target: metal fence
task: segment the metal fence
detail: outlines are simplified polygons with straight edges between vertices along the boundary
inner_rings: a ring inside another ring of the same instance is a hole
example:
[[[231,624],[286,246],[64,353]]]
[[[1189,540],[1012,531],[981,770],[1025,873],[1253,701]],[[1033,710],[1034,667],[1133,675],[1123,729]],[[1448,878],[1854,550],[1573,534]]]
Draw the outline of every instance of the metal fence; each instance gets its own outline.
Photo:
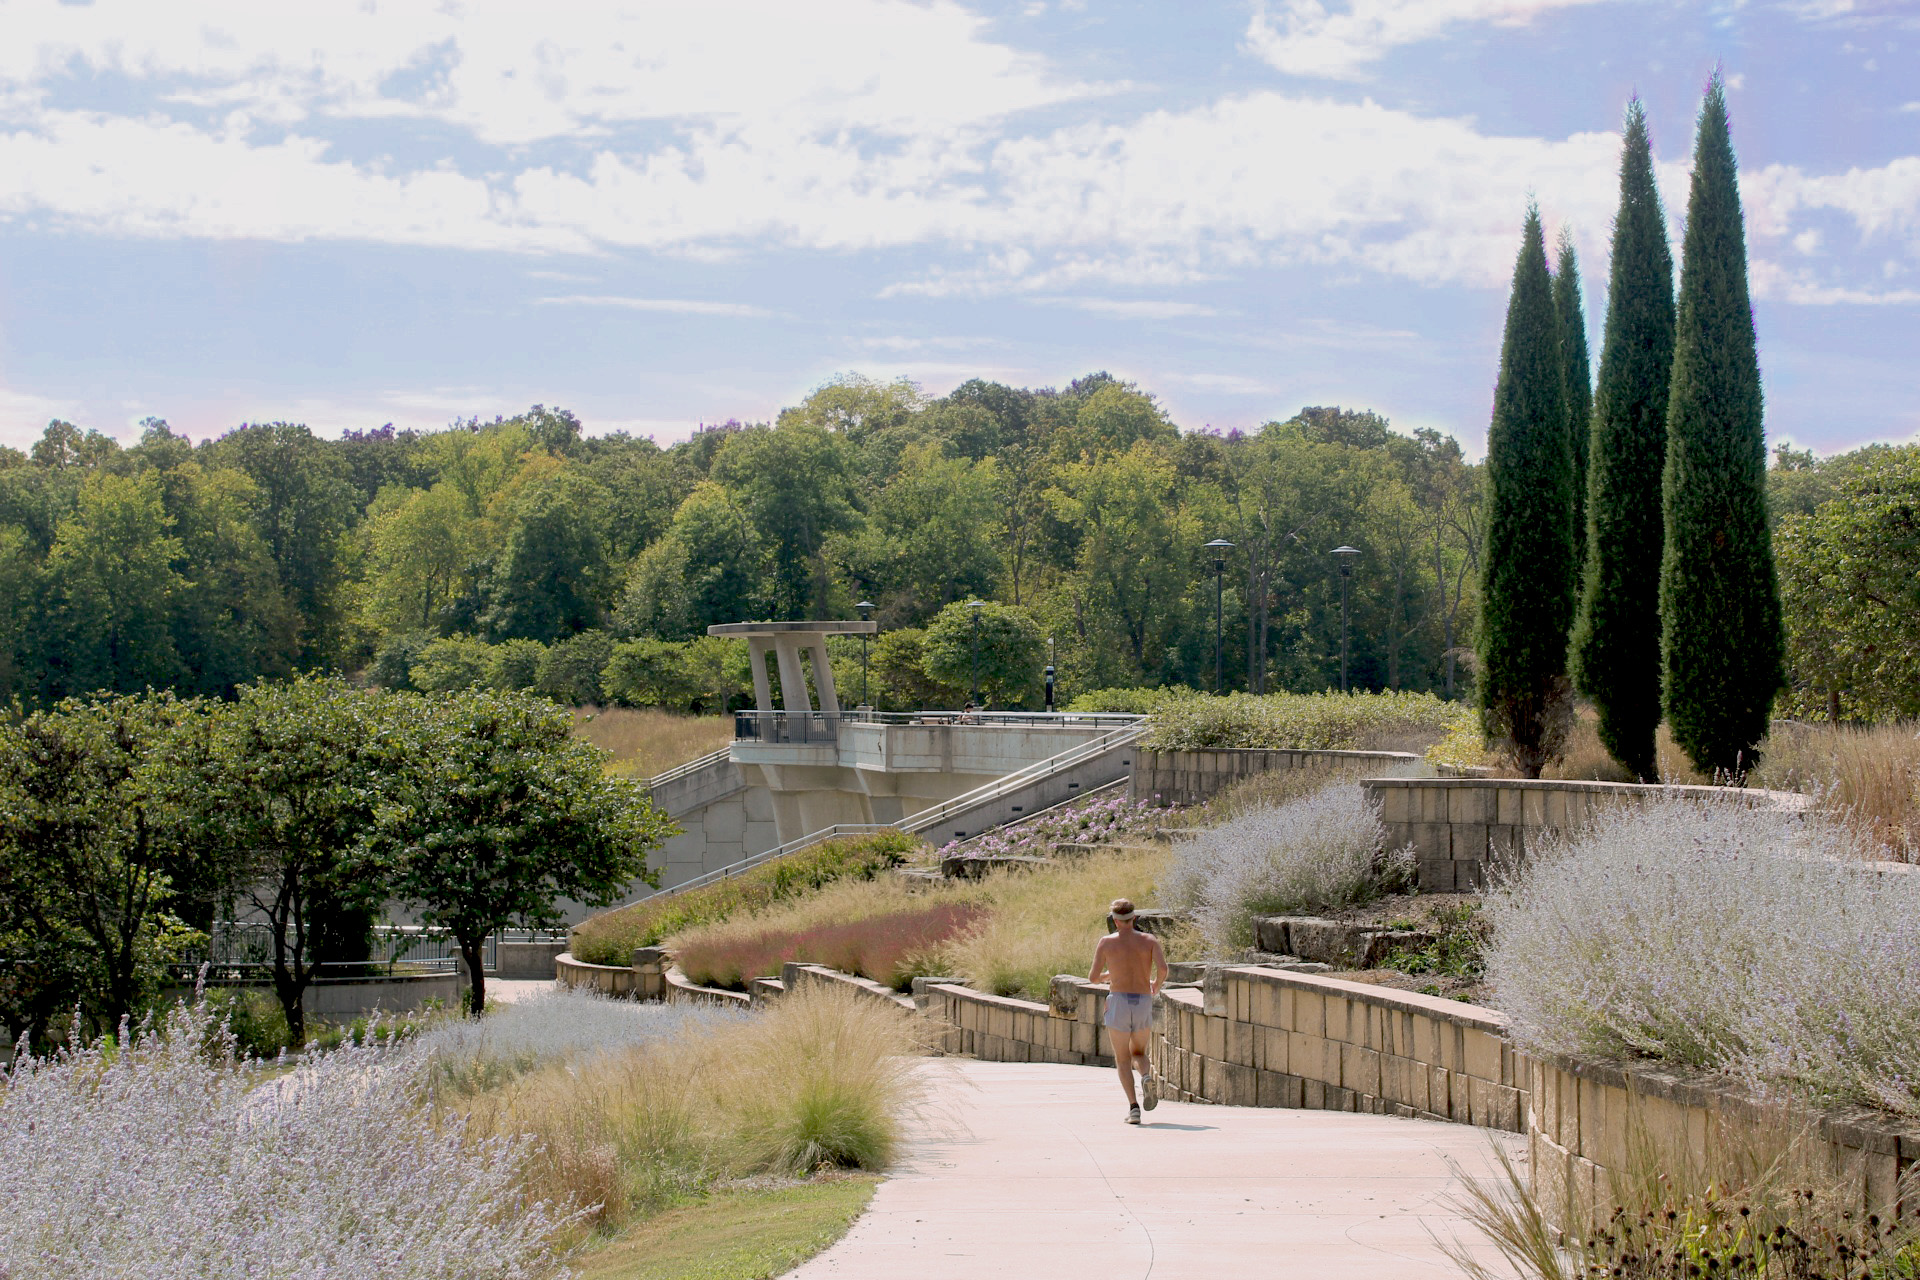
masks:
[[[320,977],[368,976],[378,972],[454,972],[459,965],[458,943],[448,931],[421,926],[375,926],[368,960],[324,962],[315,967]],[[261,981],[271,972],[274,961],[273,927],[262,921],[216,921],[204,946],[188,951],[173,967],[177,978],[193,979],[204,965],[213,981]],[[482,950],[483,972],[496,970],[498,945],[502,940],[538,942],[566,941],[567,933],[513,929],[488,936]]]
[[[1142,716],[1120,713],[1047,713],[958,711],[875,712],[868,709],[836,712],[742,711],[735,713],[735,740],[780,744],[835,743],[842,724],[931,726],[1062,727],[1113,729],[1140,721]]]

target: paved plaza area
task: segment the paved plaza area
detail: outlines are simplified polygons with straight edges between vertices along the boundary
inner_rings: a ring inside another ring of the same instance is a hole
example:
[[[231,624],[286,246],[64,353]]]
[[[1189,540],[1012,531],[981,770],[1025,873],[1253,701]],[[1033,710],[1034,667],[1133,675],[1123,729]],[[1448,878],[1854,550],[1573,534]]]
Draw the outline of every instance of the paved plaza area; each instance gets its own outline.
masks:
[[[1164,1102],[1137,1128],[1123,1123],[1124,1105],[1112,1070],[940,1059],[918,1066],[928,1090],[901,1158],[866,1213],[841,1242],[790,1274],[793,1280],[1146,1280],[1207,1280],[1256,1276],[1268,1280],[1423,1280],[1459,1276],[1432,1238],[1479,1239],[1445,1202],[1458,1190],[1460,1172],[1484,1177],[1496,1168],[1492,1142],[1506,1140],[1517,1159],[1524,1155],[1520,1139],[1463,1126],[1336,1112],[1241,1108]],[[1496,1255],[1482,1245],[1475,1253],[1492,1264]]]

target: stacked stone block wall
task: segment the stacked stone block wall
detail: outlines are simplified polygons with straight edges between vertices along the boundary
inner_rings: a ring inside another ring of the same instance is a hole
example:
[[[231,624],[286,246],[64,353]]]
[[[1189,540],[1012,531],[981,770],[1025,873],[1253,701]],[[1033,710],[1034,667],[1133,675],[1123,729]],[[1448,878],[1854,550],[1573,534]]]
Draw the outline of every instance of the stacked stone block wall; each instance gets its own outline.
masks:
[[[1300,768],[1318,769],[1353,768],[1388,770],[1417,762],[1421,758],[1408,753],[1363,751],[1224,749],[1200,750],[1136,750],[1133,754],[1128,796],[1135,801],[1157,799],[1161,804],[1198,805],[1239,780],[1258,774]]]
[[[945,1051],[988,1061],[1059,1063],[1073,1065],[1112,1066],[1102,1025],[1106,988],[1083,983],[1072,1008],[982,993],[961,985],[931,984],[925,988],[924,1014],[935,1021]]]
[[[1437,779],[1372,779],[1363,784],[1380,808],[1390,850],[1412,845],[1418,860],[1418,884],[1423,892],[1477,892],[1484,887],[1490,866],[1517,860],[1545,840],[1579,830],[1607,809],[1670,795],[1714,802],[1804,808],[1806,797],[1757,789],[1517,779],[1441,778]]]
[[[1523,1133],[1525,1104],[1522,1062],[1504,1040],[1505,1021],[1498,1013],[1450,1001],[1317,977],[1255,968],[1231,968],[1214,976],[1206,992],[1176,989],[1161,996],[1152,1048],[1155,1063],[1178,1099],[1226,1104],[1354,1111],[1466,1123]]]

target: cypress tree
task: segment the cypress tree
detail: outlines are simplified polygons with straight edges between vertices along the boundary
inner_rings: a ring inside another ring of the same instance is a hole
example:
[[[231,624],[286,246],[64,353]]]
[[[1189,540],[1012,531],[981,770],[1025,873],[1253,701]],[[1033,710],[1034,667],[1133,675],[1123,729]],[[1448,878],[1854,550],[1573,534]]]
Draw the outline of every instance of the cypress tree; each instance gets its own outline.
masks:
[[[1559,238],[1554,283],[1555,308],[1560,323],[1568,425],[1573,456],[1573,529],[1576,575],[1585,561],[1586,516],[1585,509],[1592,400],[1591,372],[1577,257],[1570,232],[1563,227]]]
[[[1662,485],[1674,335],[1673,266],[1643,110],[1636,98],[1627,107],[1620,175],[1620,201],[1612,238],[1608,304],[1589,451],[1586,556],[1581,607],[1571,657],[1577,685],[1597,709],[1599,738],[1612,756],[1641,780],[1653,781],[1657,773],[1656,732],[1662,715],[1659,586],[1663,532]]]
[[[1773,697],[1783,684],[1784,631],[1766,509],[1763,410],[1735,161],[1730,142],[1723,85],[1716,73],[1700,114],[1683,251],[1663,483],[1665,534],[1660,586],[1666,710],[1674,737],[1702,772],[1727,775],[1753,766],[1756,746],[1767,731]]]
[[[1538,210],[1530,206],[1515,271],[1488,442],[1487,553],[1483,561],[1481,613],[1478,647],[1481,666],[1479,694],[1483,726],[1489,737],[1504,744],[1526,776],[1533,777],[1560,751],[1571,716],[1571,690],[1566,675],[1567,639],[1573,613],[1575,568],[1570,513],[1572,506],[1572,454],[1567,423],[1560,332]]]

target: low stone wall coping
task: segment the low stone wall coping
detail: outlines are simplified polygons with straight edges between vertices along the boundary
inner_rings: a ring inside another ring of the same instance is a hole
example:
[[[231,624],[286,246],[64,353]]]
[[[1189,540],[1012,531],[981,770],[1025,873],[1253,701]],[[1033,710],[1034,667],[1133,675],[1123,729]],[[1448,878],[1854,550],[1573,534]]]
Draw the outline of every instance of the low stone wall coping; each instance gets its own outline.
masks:
[[[1508,1016],[1489,1008],[1416,992],[1257,966],[1236,966],[1228,969],[1229,974],[1273,985],[1335,995],[1383,1008],[1413,1011],[1460,1026],[1504,1036],[1509,1026]]]
[[[1000,996],[980,991],[968,986],[944,983],[931,985],[936,989],[966,999],[1018,1011],[1047,1015],[1050,1007],[1044,1003],[1029,1001],[1014,997]]]
[[[1505,789],[1626,796],[1670,795],[1680,798],[1752,798],[1795,809],[1810,807],[1811,798],[1799,793],[1755,788],[1740,788],[1694,784],[1630,783],[1576,780],[1475,777],[1440,777],[1436,778],[1384,778],[1363,780],[1365,786],[1412,789],[1487,790]]]

